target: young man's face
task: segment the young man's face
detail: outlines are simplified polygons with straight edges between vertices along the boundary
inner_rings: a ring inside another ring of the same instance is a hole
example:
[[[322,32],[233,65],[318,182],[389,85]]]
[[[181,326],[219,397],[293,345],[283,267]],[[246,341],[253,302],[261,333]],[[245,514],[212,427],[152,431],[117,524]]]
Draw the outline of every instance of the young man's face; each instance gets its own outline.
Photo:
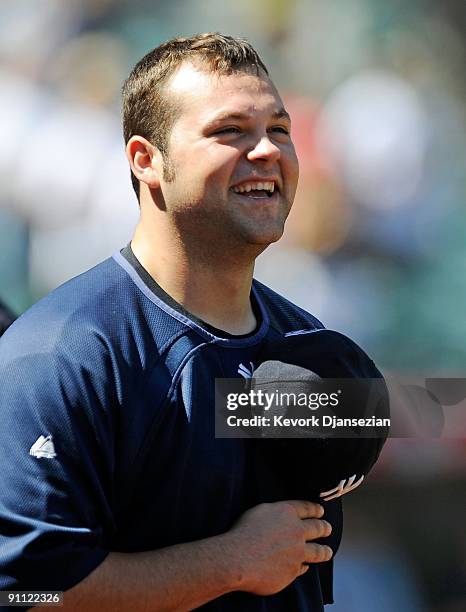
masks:
[[[173,127],[168,140],[167,176],[162,180],[161,187],[166,208],[180,232],[183,240],[215,240],[218,246],[239,245],[266,245],[279,239],[294,198],[298,179],[298,162],[290,134],[290,122],[279,95],[271,81],[262,71],[259,77],[253,72],[236,72],[230,75],[219,75],[185,62],[168,83],[166,95],[180,105],[180,114]]]

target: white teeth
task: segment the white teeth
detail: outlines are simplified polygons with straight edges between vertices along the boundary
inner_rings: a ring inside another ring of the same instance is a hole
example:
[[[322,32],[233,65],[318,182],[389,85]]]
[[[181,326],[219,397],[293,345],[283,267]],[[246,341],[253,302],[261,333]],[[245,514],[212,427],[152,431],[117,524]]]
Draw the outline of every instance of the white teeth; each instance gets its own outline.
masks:
[[[268,181],[266,182],[256,182],[244,183],[238,186],[235,186],[231,189],[237,193],[249,192],[252,190],[265,190],[273,193],[275,185],[273,181]]]

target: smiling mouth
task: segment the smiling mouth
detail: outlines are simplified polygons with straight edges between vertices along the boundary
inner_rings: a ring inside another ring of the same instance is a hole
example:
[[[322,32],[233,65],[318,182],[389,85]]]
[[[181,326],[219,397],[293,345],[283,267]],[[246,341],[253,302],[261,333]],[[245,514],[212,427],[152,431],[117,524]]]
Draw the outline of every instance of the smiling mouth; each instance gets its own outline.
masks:
[[[248,192],[237,192],[232,190],[235,194],[248,199],[263,199],[267,200],[273,198],[276,192],[272,192],[264,190],[252,190]]]
[[[266,181],[262,182],[247,183],[240,185],[231,187],[231,190],[238,195],[251,199],[269,199],[273,197],[276,190],[275,185],[273,181]]]

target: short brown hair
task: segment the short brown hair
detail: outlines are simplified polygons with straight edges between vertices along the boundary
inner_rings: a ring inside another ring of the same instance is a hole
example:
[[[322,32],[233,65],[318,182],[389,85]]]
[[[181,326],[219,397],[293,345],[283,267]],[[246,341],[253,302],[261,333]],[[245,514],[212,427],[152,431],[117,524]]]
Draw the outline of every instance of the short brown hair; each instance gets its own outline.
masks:
[[[186,38],[178,38],[170,40],[150,51],[136,64],[123,86],[123,125],[125,144],[134,135],[142,136],[159,149],[165,162],[168,156],[168,139],[170,131],[178,115],[179,110],[175,104],[167,100],[163,93],[164,86],[169,78],[182,63],[187,60],[200,61],[206,64],[213,73],[228,74],[237,70],[253,68],[259,73],[260,68],[268,75],[267,69],[258,54],[248,41],[216,33],[205,33]],[[131,173],[131,178],[134,190],[139,199],[139,180]]]

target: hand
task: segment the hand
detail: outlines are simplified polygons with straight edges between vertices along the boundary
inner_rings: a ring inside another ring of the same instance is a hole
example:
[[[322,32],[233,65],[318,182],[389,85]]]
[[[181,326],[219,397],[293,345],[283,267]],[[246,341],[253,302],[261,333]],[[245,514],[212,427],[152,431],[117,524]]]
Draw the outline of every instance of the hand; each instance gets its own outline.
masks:
[[[240,585],[237,589],[261,595],[273,594],[283,589],[297,577],[305,573],[309,568],[308,564],[328,561],[333,554],[331,548],[311,541],[330,535],[332,528],[326,520],[320,520],[324,513],[323,507],[311,502],[293,500],[267,504],[261,504],[245,512],[226,535],[230,545],[226,551],[232,556],[231,562],[239,569]]]

